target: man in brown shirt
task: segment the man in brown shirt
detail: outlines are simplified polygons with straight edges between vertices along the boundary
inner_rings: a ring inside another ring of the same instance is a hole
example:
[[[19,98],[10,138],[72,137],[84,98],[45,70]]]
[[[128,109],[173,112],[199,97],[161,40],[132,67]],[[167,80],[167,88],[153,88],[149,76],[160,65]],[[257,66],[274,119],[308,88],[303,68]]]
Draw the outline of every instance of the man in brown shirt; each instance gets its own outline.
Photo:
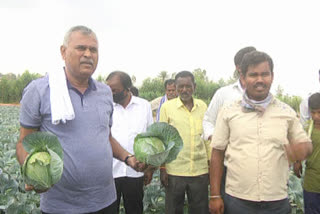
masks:
[[[273,63],[271,58],[263,52],[254,51],[245,55],[240,67],[241,73],[240,77],[246,89],[242,98],[230,104],[225,105],[219,113],[211,145],[213,147],[210,168],[210,177],[211,193],[209,206],[211,214],[255,214],[259,213],[286,214],[291,212],[287,192],[287,184],[289,168],[289,162],[305,159],[312,152],[312,144],[303,129],[293,109],[284,103],[274,98],[269,91],[273,80]],[[222,201],[220,193],[220,184],[222,174],[224,155],[228,169],[226,183],[226,194]]]

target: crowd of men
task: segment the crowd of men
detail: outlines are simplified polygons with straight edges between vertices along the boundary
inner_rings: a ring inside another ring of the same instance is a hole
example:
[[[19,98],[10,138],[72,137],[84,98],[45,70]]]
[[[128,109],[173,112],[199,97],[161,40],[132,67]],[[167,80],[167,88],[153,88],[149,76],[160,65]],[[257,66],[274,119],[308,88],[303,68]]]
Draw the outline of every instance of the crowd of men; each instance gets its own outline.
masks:
[[[208,108],[206,104],[193,96],[197,86],[193,75],[190,71],[182,71],[176,74],[175,79],[167,80],[164,85],[166,93],[161,100],[155,122],[165,122],[175,127],[184,141],[183,148],[175,160],[160,167],[160,180],[165,189],[165,214],[179,214],[184,212],[185,194],[187,197],[189,213],[206,214],[256,214],[263,213],[282,214],[291,213],[287,190],[289,167],[291,163],[296,163],[295,168],[298,176],[301,171],[300,161],[305,160],[312,152],[312,143],[293,109],[273,96],[270,91],[274,76],[274,67],[272,59],[269,55],[252,47],[245,47],[237,52],[234,59],[235,67],[239,79],[236,83],[219,89],[212,98]],[[61,180],[49,189],[41,193],[40,205],[42,213],[84,213],[107,214],[119,213],[119,205],[122,197],[126,214],[143,213],[143,186],[150,183],[155,168],[137,161],[133,154],[134,136],[145,131],[153,122],[151,106],[148,101],[137,96],[138,92],[133,86],[129,75],[121,70],[110,73],[106,80],[106,84],[95,81],[92,77],[98,63],[99,44],[96,34],[90,29],[84,26],[75,26],[67,32],[60,50],[66,66],[55,72],[63,75],[68,98],[70,99],[74,113],[73,117],[65,116],[60,117],[61,122],[53,123],[52,95],[54,88],[51,74],[30,83],[24,90],[21,102],[20,123],[20,137],[16,147],[18,160],[21,165],[28,155],[22,145],[23,138],[32,132],[41,131],[48,131],[56,135],[61,143],[64,153],[64,170]],[[316,97],[309,104],[312,117],[317,130],[319,118],[320,98]],[[312,182],[319,182],[319,177],[317,181],[310,179],[305,192],[314,192]],[[316,201],[315,197],[319,197],[319,191],[316,196],[308,194],[309,198]],[[37,190],[26,183],[26,190]],[[310,170],[309,177],[320,176]],[[319,209],[319,205],[313,205],[313,209]],[[318,161],[316,156],[312,162]]]

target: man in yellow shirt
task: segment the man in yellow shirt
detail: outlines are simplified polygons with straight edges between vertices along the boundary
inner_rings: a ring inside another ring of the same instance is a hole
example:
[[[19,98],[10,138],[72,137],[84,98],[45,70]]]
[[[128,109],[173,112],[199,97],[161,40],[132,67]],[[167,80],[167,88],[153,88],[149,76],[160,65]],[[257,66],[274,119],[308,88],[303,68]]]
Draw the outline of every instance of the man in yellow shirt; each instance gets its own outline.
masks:
[[[312,152],[312,146],[293,109],[286,104],[273,97],[270,92],[270,88],[273,81],[273,60],[264,52],[252,51],[244,56],[240,66],[241,74],[240,78],[246,89],[242,98],[232,103],[223,106],[219,113],[212,139],[212,155],[210,167],[210,214],[257,214],[261,213],[268,214],[289,214],[291,209],[289,203],[287,189],[289,166],[288,162],[305,159]],[[220,189],[224,156],[226,161],[227,170],[225,195],[222,200]]]
[[[207,152],[208,144],[207,146],[201,137],[203,131],[202,124],[203,116],[208,106],[203,101],[196,99],[192,96],[196,86],[193,74],[188,71],[182,71],[177,74],[175,78],[176,89],[178,94],[177,98],[168,101],[163,104],[160,111],[160,122],[166,122],[175,127],[179,132],[183,140],[184,145],[177,158],[177,159],[166,165],[161,167],[160,171],[161,183],[166,187],[166,199],[165,204],[166,210],[166,214],[182,214],[184,205],[185,193],[187,194],[189,205],[188,204],[189,213],[208,214],[208,161]]]

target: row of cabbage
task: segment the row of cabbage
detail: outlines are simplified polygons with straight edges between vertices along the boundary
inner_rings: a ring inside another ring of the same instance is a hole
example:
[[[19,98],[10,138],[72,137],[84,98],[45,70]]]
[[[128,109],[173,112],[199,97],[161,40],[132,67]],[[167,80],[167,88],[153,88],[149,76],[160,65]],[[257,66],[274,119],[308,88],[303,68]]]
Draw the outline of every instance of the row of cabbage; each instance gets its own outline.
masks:
[[[19,136],[19,124],[18,120],[19,114],[19,107],[15,106],[0,106],[0,185],[0,212],[3,213],[13,214],[17,213],[21,214],[26,213],[40,213],[39,204],[39,195],[33,192],[26,192],[24,189],[24,184],[21,175],[20,167],[16,159],[15,152],[15,146]]]
[[[26,192],[24,189],[24,184],[21,175],[21,171],[15,155],[15,146],[19,136],[19,124],[18,120],[19,114],[19,106],[0,106],[0,185],[0,213],[16,214],[30,213],[35,214],[40,213],[39,202],[39,195],[33,192]],[[163,187],[161,187],[159,179],[159,171],[155,171],[152,183],[145,187],[144,204],[144,213],[164,213],[165,194]],[[289,180],[289,198],[293,208],[291,213],[303,213],[303,197],[302,193],[301,180],[291,174]],[[121,207],[120,212],[124,213],[123,207]],[[185,211],[187,211],[187,206],[185,206]]]

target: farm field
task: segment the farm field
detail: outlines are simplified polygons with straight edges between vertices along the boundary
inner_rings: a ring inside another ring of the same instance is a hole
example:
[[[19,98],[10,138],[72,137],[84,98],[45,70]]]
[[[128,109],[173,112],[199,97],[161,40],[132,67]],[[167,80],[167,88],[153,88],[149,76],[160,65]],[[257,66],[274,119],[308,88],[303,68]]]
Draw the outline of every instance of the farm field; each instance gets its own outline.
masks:
[[[6,213],[11,214],[21,214],[28,213],[35,214],[40,213],[39,204],[39,195],[33,192],[24,192],[24,184],[21,177],[20,168],[15,155],[15,146],[19,136],[19,106],[5,105],[0,105],[0,185],[0,214]],[[158,213],[160,214],[165,213],[164,208],[164,203],[165,195],[163,187],[160,186],[159,175],[159,171],[155,171],[151,184],[145,187],[144,204],[144,213]],[[291,174],[289,181],[289,197],[292,207],[292,214],[298,214],[302,213],[303,202],[302,193],[301,180]],[[119,213],[125,213],[122,206]],[[187,213],[187,206],[185,206],[185,213]]]
[[[0,106],[0,214],[6,213],[11,214],[36,214],[41,213],[39,207],[40,206],[39,202],[40,198],[39,195],[33,192],[28,192],[24,191],[24,184],[22,178],[21,179],[20,167],[16,159],[15,152],[15,146],[19,136],[19,105],[0,105]],[[144,207],[145,213],[164,213],[164,193],[163,189],[160,185],[159,176],[159,171],[155,171],[152,183],[145,188]],[[123,207],[120,207],[120,213],[124,213]]]
[[[19,106],[1,105],[0,108],[0,184],[0,213],[14,213],[12,214],[19,213],[31,213],[33,214],[40,213],[39,204],[39,195],[32,192],[25,193],[24,188],[24,184],[22,180],[20,171],[20,167],[16,159],[15,152],[15,146],[19,136]]]

